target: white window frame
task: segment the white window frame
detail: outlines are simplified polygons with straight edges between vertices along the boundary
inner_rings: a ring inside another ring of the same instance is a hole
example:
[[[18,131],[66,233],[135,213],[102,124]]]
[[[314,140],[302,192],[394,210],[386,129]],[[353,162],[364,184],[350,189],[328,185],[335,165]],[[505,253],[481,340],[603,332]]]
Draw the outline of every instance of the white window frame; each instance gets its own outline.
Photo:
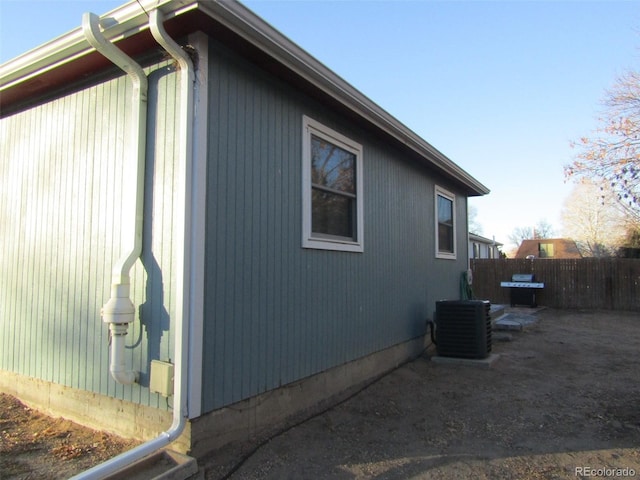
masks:
[[[364,198],[363,191],[363,149],[362,145],[308,117],[303,115],[302,176],[302,212],[303,216],[302,241],[302,247],[306,248],[353,252],[364,252],[363,202]],[[312,186],[311,163],[311,139],[312,135],[323,139],[355,155],[356,161],[356,222],[354,226],[355,240],[337,236],[316,234],[312,233]]]
[[[457,242],[457,232],[456,209],[456,197],[453,193],[438,186],[436,186],[434,196],[435,226],[435,254],[436,258],[447,259],[453,260],[457,259],[457,250],[456,246]],[[453,252],[443,251],[440,250],[439,241],[438,200],[439,196],[447,199],[452,202],[453,239]]]

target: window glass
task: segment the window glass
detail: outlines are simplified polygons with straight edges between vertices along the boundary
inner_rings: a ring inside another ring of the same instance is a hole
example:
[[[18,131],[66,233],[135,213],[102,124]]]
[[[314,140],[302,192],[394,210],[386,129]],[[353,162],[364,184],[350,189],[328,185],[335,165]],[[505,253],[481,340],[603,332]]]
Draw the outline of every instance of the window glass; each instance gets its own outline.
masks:
[[[355,194],[355,155],[313,135],[311,144],[312,152],[312,182],[314,186],[329,188],[343,192]]]
[[[456,259],[456,247],[455,194],[436,186],[435,189],[435,207],[436,251],[435,253],[437,258],[450,259]],[[476,250],[476,245],[473,245],[473,255],[479,254],[479,250]]]
[[[310,248],[363,252],[362,162],[362,146],[339,133],[307,117],[303,117],[303,247]]]
[[[438,248],[439,252],[454,253],[453,202],[454,201],[439,194],[437,195],[438,203],[437,209],[438,213]]]
[[[545,258],[554,257],[554,247],[553,243],[540,243],[539,246],[539,257],[541,258]]]
[[[312,192],[312,232],[317,233],[345,237],[350,238],[354,238],[353,223],[354,218],[353,211],[355,200],[350,198],[319,190],[314,188]]]
[[[311,139],[312,199],[312,232],[355,239],[354,225],[355,217],[354,209],[356,204],[355,169],[356,155],[312,134]]]

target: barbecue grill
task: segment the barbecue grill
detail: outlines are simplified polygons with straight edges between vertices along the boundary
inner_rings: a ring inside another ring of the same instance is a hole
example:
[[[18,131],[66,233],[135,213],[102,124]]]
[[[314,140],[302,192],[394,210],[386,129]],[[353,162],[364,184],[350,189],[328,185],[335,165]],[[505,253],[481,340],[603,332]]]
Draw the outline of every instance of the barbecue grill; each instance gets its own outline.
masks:
[[[510,303],[512,307],[518,305],[525,305],[533,308],[537,307],[536,296],[537,291],[544,288],[544,282],[536,282],[535,275],[533,274],[513,274],[510,281],[501,282],[500,286],[503,287],[510,288]]]

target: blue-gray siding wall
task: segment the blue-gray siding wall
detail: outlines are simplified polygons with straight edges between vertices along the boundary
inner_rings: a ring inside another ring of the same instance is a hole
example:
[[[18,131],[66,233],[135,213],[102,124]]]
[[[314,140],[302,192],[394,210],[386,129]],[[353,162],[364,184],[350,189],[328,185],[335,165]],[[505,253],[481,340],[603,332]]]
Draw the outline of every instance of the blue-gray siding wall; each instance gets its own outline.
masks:
[[[404,157],[402,153],[296,90],[239,59],[212,41],[210,48],[209,91],[209,146],[207,193],[203,399],[203,410],[210,411],[424,334],[426,317],[431,317],[437,299],[458,298],[460,273],[467,268],[466,199],[457,194],[457,261],[435,259],[434,184],[455,192],[454,186]],[[301,166],[303,114],[309,116],[364,145],[364,254],[301,249]]]
[[[174,181],[176,74],[165,62],[149,68],[149,121],[143,259],[137,262],[132,272],[132,296],[140,313],[128,333],[127,364],[141,372],[141,385],[125,386],[116,384],[109,375],[108,331],[100,316],[100,309],[109,297],[112,266],[121,254],[120,239],[127,229],[118,222],[132,193],[123,191],[123,181],[130,175],[133,158],[125,152],[130,132],[129,117],[131,85],[124,76],[89,86],[34,106],[0,120],[0,320],[0,369],[76,388],[166,408],[166,402],[148,391],[148,368],[151,358],[167,360],[173,351],[170,325],[174,306],[171,292],[173,256],[173,225],[178,212],[173,211]]]

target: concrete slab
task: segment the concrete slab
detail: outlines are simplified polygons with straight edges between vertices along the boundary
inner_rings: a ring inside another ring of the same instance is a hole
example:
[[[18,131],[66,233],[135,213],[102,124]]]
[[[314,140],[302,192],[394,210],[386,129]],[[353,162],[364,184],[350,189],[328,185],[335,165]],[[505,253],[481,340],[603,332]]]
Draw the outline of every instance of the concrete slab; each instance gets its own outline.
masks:
[[[513,340],[513,338],[512,334],[504,332],[494,332],[496,331],[492,332],[492,341],[495,342],[509,342]]]
[[[505,306],[505,313],[512,313],[530,315],[534,315],[547,308],[547,307],[543,306],[531,307],[517,307]]]
[[[503,330],[522,331],[527,327],[536,323],[538,319],[535,315],[516,312],[510,312],[497,319],[493,325],[493,329],[498,330]]]
[[[107,477],[106,480],[196,480],[204,477],[198,470],[198,466],[195,458],[169,450],[161,450],[144,458],[121,470]]]
[[[495,320],[502,316],[505,312],[507,307],[506,305],[498,304],[491,304],[490,307],[490,314],[492,319]]]
[[[464,366],[483,369],[487,369],[492,367],[496,361],[500,358],[500,354],[490,354],[487,358],[481,359],[475,359],[451,357],[438,356],[438,355],[431,357],[432,362],[443,365],[453,365]]]
[[[517,321],[510,319],[506,318],[502,318],[497,320],[493,326],[493,329],[497,331],[503,330],[518,331],[523,331],[523,324]]]

